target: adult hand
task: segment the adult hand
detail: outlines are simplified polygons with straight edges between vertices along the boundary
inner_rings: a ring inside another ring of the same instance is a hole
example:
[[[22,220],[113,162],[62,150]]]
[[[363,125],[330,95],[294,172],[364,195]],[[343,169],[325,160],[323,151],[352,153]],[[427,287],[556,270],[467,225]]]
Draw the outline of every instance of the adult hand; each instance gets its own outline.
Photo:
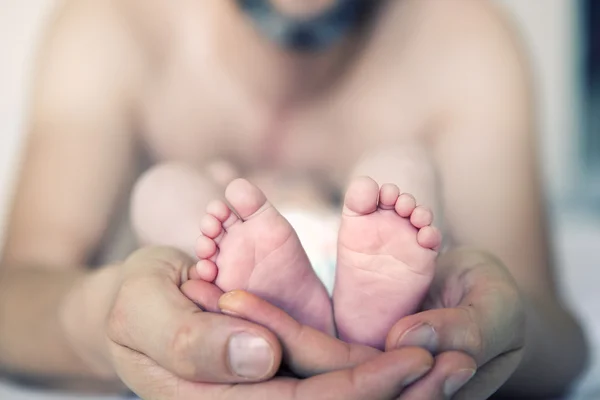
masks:
[[[141,398],[166,400],[209,399],[338,399],[395,399],[405,387],[421,377],[430,370],[433,360],[426,350],[415,348],[405,348],[383,354],[364,346],[349,346],[320,332],[301,326],[282,311],[250,294],[239,292],[221,297],[222,293],[214,285],[198,280],[187,280],[192,261],[177,251],[165,248],[150,248],[138,251],[121,266],[122,270],[108,316],[107,332],[110,360],[121,379]],[[296,374],[306,377],[325,372],[309,379],[273,378],[279,368],[282,357]],[[265,327],[233,316],[203,311],[221,310],[232,315],[252,314],[256,320],[267,320],[273,323],[270,328],[277,336]],[[242,385],[236,383],[254,383]]]
[[[436,276],[422,312],[402,319],[392,328],[387,338],[386,350],[398,349],[407,346],[417,346],[425,348],[438,355],[433,370],[403,393],[402,399],[422,398],[435,399],[453,398],[474,400],[488,398],[508,379],[518,366],[522,358],[525,336],[525,312],[518,288],[512,277],[499,260],[485,253],[467,249],[457,249],[440,256]],[[471,356],[477,363],[477,369],[458,368],[452,365],[454,356],[449,351],[461,351]]]

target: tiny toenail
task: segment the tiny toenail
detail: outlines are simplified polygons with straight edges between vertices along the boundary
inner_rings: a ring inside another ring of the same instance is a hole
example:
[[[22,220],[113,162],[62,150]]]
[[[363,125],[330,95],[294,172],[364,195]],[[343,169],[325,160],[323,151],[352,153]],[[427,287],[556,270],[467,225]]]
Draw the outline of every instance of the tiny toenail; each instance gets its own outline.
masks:
[[[422,323],[410,329],[401,336],[397,343],[397,347],[405,347],[414,346],[423,348],[431,352],[436,352],[438,345],[437,335],[434,328],[430,324]]]
[[[476,371],[473,369],[463,369],[451,375],[445,382],[443,387],[444,395],[449,398],[455,394],[470,381],[475,374]]]
[[[230,338],[228,346],[228,352],[229,362],[232,372],[239,377],[251,379],[259,379],[266,376],[273,367],[274,359],[274,354],[268,342],[262,337],[243,332],[234,335]]]

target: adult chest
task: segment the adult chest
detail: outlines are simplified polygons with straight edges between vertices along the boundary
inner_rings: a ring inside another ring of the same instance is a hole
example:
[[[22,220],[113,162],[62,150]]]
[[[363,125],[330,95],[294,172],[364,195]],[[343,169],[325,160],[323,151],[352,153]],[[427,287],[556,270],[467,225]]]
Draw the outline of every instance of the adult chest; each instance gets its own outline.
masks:
[[[140,116],[140,131],[149,152],[156,161],[175,160],[201,165],[216,158],[225,158],[247,169],[273,169],[297,172],[310,171],[323,174],[340,175],[352,166],[362,154],[372,149],[414,137],[420,130],[424,117],[419,105],[418,97],[410,85],[401,84],[406,78],[400,72],[387,77],[388,68],[377,68],[382,61],[380,57],[363,60],[352,68],[331,87],[301,101],[277,104],[262,102],[259,94],[246,91],[223,71],[227,69],[215,63],[210,51],[180,49],[171,55],[169,61],[159,72],[144,94]]]

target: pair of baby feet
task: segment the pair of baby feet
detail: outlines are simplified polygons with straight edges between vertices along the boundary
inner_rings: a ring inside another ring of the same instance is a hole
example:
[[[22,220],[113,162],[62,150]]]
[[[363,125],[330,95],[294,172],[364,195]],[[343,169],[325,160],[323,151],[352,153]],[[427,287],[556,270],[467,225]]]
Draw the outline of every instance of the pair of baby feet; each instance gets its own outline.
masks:
[[[388,332],[397,320],[416,311],[428,290],[433,277],[435,260],[441,241],[441,233],[432,226],[433,215],[430,210],[416,205],[415,197],[401,192],[396,185],[386,184],[380,187],[373,179],[363,177],[353,180],[346,192],[338,241],[337,268],[332,302],[323,284],[315,273],[293,227],[271,204],[261,190],[246,180],[238,179],[229,184],[225,193],[226,201],[216,200],[210,203],[200,223],[202,235],[198,240],[196,248],[198,277],[213,282],[224,291],[243,289],[258,295],[283,309],[299,321],[322,331],[333,334],[348,342],[359,343],[382,349]]]

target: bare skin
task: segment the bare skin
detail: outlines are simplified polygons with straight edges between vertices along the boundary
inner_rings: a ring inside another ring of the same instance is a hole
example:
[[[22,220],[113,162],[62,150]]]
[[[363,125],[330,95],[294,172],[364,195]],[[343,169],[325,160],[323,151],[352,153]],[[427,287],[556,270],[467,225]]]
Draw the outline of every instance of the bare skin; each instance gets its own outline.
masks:
[[[349,342],[366,344],[376,348],[385,348],[385,339],[392,326],[403,317],[413,314],[422,303],[435,273],[435,261],[441,240],[440,232],[431,226],[433,215],[428,209],[416,206],[415,199],[409,194],[400,192],[397,186],[390,184],[380,186],[370,178],[359,178],[352,182],[346,194],[338,242],[338,263],[333,297],[336,325],[340,338]]]
[[[523,296],[529,323],[523,341],[497,340],[498,325],[522,326],[517,313],[498,312],[475,319],[483,332],[479,345],[493,353],[475,359],[481,371],[509,351],[522,351],[518,356],[494,365],[493,373],[480,373],[460,391],[467,399],[470,390],[487,397],[505,381],[523,356],[523,364],[509,382],[510,393],[553,394],[561,392],[582,368],[586,349],[578,326],[561,304],[553,281],[540,188],[535,163],[533,115],[528,77],[520,51],[506,22],[488,3],[474,0],[412,0],[387,2],[363,41],[350,41],[314,58],[291,56],[262,41],[230,1],[185,1],[174,8],[170,2],[133,0],[101,2],[67,0],[52,27],[40,56],[27,155],[22,172],[3,258],[0,305],[23,303],[20,314],[5,306],[0,309],[0,326],[9,327],[0,333],[0,366],[24,375],[47,376],[56,371],[67,378],[79,374],[98,381],[114,380],[122,359],[116,357],[96,369],[93,354],[104,354],[103,321],[95,319],[83,325],[76,321],[110,315],[111,298],[99,301],[84,288],[94,287],[93,293],[102,293],[116,284],[101,284],[103,274],[88,274],[83,268],[108,238],[106,233],[139,173],[136,154],[145,149],[154,162],[176,161],[202,169],[224,153],[239,169],[254,175],[274,170],[283,176],[302,170],[321,177],[327,186],[341,185],[349,175],[369,175],[379,183],[390,182],[438,212],[454,243],[488,250],[505,264]],[[464,350],[452,334],[435,323],[464,327],[460,319],[434,307],[432,313],[402,319],[393,334],[401,337],[412,328],[407,323],[428,319],[447,340],[440,350]],[[449,373],[474,368],[463,364],[441,373],[447,364],[439,362],[422,384],[440,394]],[[490,285],[506,299],[514,298],[513,281],[492,274],[481,279],[487,284],[501,280],[503,285]],[[401,156],[402,169],[383,161],[394,148],[415,150]],[[465,274],[448,274],[439,286],[457,288]],[[139,301],[151,301],[144,290],[134,292],[131,285],[121,287]],[[463,256],[456,258],[472,267],[497,265],[486,258],[469,264]],[[462,309],[481,311],[472,299]],[[28,266],[41,266],[47,273],[31,273]],[[216,194],[207,192],[200,211]],[[133,327],[140,319],[125,320],[124,327]],[[460,301],[435,304],[458,308]],[[130,296],[121,302],[136,310]],[[46,368],[39,360],[56,360]],[[142,321],[152,321],[152,316],[143,312]],[[428,185],[414,184],[427,176]],[[450,263],[447,271],[463,270]],[[474,357],[482,347],[473,346]]]
[[[266,198],[260,189],[246,181],[237,180],[228,185],[224,195],[229,205],[219,200],[208,203],[206,214],[200,220],[196,204],[216,186],[198,172],[182,166],[166,165],[147,174],[138,186],[133,214],[137,216],[138,233],[141,238],[153,238],[152,244],[171,245],[184,250],[191,249],[195,229],[202,233],[195,246],[195,254],[200,260],[196,269],[200,278],[215,283],[224,291],[243,289],[259,295],[284,309],[299,321],[328,333],[334,334],[332,308],[326,290],[316,275],[294,229]],[[422,302],[433,277],[436,251],[441,244],[441,233],[431,226],[433,215],[426,207],[417,206],[414,197],[407,193],[400,194],[398,187],[392,184],[383,185],[380,192],[378,184],[370,179],[355,180],[348,190],[338,241],[338,264],[333,302],[338,334],[348,342],[366,344],[383,350],[387,334],[396,321],[415,312]],[[162,216],[162,223],[156,223],[157,216]],[[145,210],[147,218],[140,218]]]
[[[396,321],[414,312],[421,303],[433,278],[436,252],[441,242],[441,236],[435,228],[431,227],[432,215],[428,209],[416,206],[414,198],[408,194],[401,194],[396,186],[390,184],[380,187],[370,178],[356,179],[348,190],[339,238],[337,282],[334,291],[334,306],[337,330],[341,338],[351,343],[360,343],[383,349],[387,334]],[[202,235],[197,243],[196,254],[201,260],[196,267],[199,277],[209,282],[216,281],[217,286],[225,291],[241,289],[251,291],[285,310],[299,321],[328,333],[335,332],[329,299],[324,287],[315,274],[293,228],[265,197],[261,190],[247,181],[239,179],[229,184],[226,190],[226,198],[232,209],[224,201],[213,201],[207,207],[207,213],[200,223]]]
[[[307,256],[293,228],[267,199],[260,189],[244,180],[239,179],[230,183],[226,190],[226,198],[233,209],[221,200],[208,204],[207,213],[200,225],[203,235],[198,241],[196,253],[201,260],[196,268],[202,279],[215,283],[225,292],[242,289],[256,294],[275,305],[285,310],[298,321],[330,334],[335,334],[331,304],[326,289],[313,271]]]

